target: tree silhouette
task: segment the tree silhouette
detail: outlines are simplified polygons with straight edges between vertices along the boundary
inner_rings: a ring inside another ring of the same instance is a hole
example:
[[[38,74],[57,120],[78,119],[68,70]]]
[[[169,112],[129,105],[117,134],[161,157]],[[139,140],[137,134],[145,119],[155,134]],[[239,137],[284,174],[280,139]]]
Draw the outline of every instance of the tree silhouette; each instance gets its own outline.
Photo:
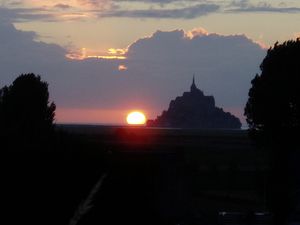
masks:
[[[281,140],[288,138],[290,142],[295,136],[295,131],[299,129],[300,125],[300,90],[299,86],[300,82],[300,65],[299,61],[300,57],[300,38],[295,41],[291,40],[280,44],[276,43],[273,48],[269,49],[265,58],[260,67],[262,71],[260,75],[256,75],[252,82],[252,86],[249,92],[249,98],[245,108],[245,114],[251,132],[257,137],[263,137],[269,140],[277,137]]]
[[[249,127],[250,135],[268,152],[270,164],[270,174],[268,182],[268,196],[270,207],[273,211],[275,215],[274,220],[276,224],[284,224],[288,216],[293,209],[295,202],[290,201],[297,198],[292,194],[295,193],[295,176],[296,167],[291,162],[296,163],[291,159],[300,154],[295,150],[299,149],[300,108],[300,60],[300,39],[287,41],[282,44],[275,43],[274,47],[269,49],[265,58],[260,66],[261,70],[261,75],[256,75],[252,82],[252,86],[249,92],[249,98],[245,108],[245,114]]]
[[[54,103],[49,103],[48,83],[41,81],[41,77],[31,73],[32,74],[23,74],[16,78],[12,85],[5,87],[0,90],[0,125],[3,132],[10,134],[15,134],[28,137],[28,136],[37,137],[43,135],[52,130],[54,121],[56,107]]]

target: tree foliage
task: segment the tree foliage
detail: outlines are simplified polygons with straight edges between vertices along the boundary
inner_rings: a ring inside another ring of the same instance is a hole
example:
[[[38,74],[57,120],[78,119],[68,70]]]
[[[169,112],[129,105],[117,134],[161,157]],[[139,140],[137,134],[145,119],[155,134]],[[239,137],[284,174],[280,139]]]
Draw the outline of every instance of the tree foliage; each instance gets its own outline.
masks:
[[[298,156],[297,150],[299,146],[300,111],[300,39],[287,41],[282,44],[275,43],[274,47],[269,49],[261,65],[261,75],[256,75],[252,82],[252,86],[249,92],[249,98],[245,108],[245,114],[249,127],[250,133],[258,143],[262,145],[266,151],[270,168],[266,185],[267,193],[267,202],[274,215],[274,224],[285,224],[289,215],[296,210],[297,202],[292,199],[299,199],[295,194],[298,187],[295,185],[297,181],[295,170],[297,161],[290,160]]]
[[[32,74],[23,74],[16,78],[12,85],[5,87],[0,90],[0,122],[1,130],[7,133],[15,133],[23,135],[33,135],[35,136],[50,131],[53,127],[56,107],[54,103],[50,103],[49,100],[48,83],[41,81],[41,77],[31,73]]]
[[[261,75],[256,75],[252,82],[252,86],[249,92],[249,98],[245,108],[245,114],[251,132],[257,137],[262,137],[265,139],[272,138],[272,139],[280,137],[282,139],[283,137],[290,138],[294,136],[300,125],[300,70],[300,39],[287,41],[282,44],[275,43],[274,47],[269,49],[260,67],[261,69]]]

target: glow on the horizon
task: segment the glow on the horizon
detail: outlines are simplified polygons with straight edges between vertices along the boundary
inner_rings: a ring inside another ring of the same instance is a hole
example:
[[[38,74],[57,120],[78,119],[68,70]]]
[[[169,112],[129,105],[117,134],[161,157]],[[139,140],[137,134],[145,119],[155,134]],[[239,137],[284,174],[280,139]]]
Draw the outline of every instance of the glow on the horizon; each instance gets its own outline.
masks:
[[[56,111],[56,122],[59,123],[68,123],[91,124],[112,124],[125,125],[124,117],[128,112],[127,110],[123,109],[110,109],[88,108],[65,108],[59,107]]]
[[[128,114],[126,119],[128,124],[133,125],[142,125],[146,123],[146,119],[145,115],[141,112],[137,111],[133,111],[135,112],[132,112]]]

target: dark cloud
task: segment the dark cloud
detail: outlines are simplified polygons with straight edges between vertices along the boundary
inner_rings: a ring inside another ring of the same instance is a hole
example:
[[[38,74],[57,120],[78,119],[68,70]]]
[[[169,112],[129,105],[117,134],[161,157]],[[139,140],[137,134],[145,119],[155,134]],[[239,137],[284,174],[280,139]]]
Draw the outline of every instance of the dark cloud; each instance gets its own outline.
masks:
[[[249,0],[232,0],[234,1],[230,2],[229,6],[240,7],[248,7],[249,5]]]
[[[80,4],[84,4],[97,5],[101,4],[103,1],[104,0],[78,0],[76,1]],[[106,0],[105,2],[107,2]]]
[[[21,1],[11,1],[7,3],[9,4],[7,5],[14,6],[18,6],[22,5],[23,2]]]
[[[262,6],[249,6],[251,7],[241,8],[240,8],[228,10],[228,12],[267,12],[284,13],[298,13],[300,12],[300,8],[296,7],[283,7],[285,8],[280,7]]]
[[[85,13],[69,11],[67,15],[68,15],[68,17],[64,17],[64,13],[60,9],[58,12],[57,8],[66,10],[69,9],[67,8],[72,9],[72,7],[67,5],[58,4],[58,5],[53,6],[53,8],[42,8],[44,7],[38,8],[11,8],[1,7],[0,5],[0,22],[7,22],[11,23],[20,22],[41,21],[48,22],[69,21],[83,21],[87,18],[85,18]]]
[[[219,10],[220,6],[213,4],[198,4],[193,6],[173,9],[155,9],[149,8],[151,9],[135,10],[117,10],[105,11],[100,14],[99,15],[100,19],[102,17],[119,17],[140,18],[164,18],[175,19],[179,18],[186,19],[191,19],[209,14],[210,13],[216,12]]]
[[[230,5],[231,8],[225,11],[230,12],[241,12],[239,13],[246,12],[265,12],[284,13],[298,13],[300,12],[300,8],[298,7],[288,7],[287,4],[284,4],[280,3],[279,6],[276,7],[271,4],[268,2],[260,2],[256,4],[250,3],[250,1],[248,0],[243,0],[239,1],[233,1]]]
[[[37,20],[50,21],[54,21],[55,19],[55,14],[50,12],[43,8],[11,8],[1,7],[0,5],[0,13],[1,17],[0,18],[0,22],[23,22]]]
[[[109,0],[77,0],[78,3],[82,5],[90,5],[94,7],[96,7],[102,9],[107,6],[111,6],[109,5],[114,4],[115,1]],[[116,2],[118,2],[117,0]]]
[[[67,4],[57,4],[53,6],[56,8],[63,9],[64,10],[65,9],[69,9],[73,7]]]
[[[188,90],[191,83],[192,76],[195,72],[197,86],[206,94],[214,95],[218,105],[237,114],[242,112],[245,104],[251,80],[258,71],[260,62],[265,54],[265,50],[243,35],[224,36],[216,34],[209,34],[200,29],[198,33],[196,30],[188,34],[181,30],[168,32],[158,31],[150,37],[140,39],[129,46],[126,60],[107,60],[91,59],[70,61],[65,58],[66,51],[58,45],[52,45],[35,41],[36,33],[19,31],[11,25],[0,23],[0,87],[12,82],[18,74],[33,72],[41,75],[50,85],[51,98],[56,102],[59,108],[91,108],[123,110],[130,108],[143,108],[147,111],[155,112],[150,116],[153,117],[167,107],[170,100]],[[119,65],[126,66],[126,70],[119,71]]]
[[[27,32],[16,30],[12,24],[0,22],[0,58],[1,76],[0,81],[1,87],[16,73],[27,72],[33,71],[46,65],[51,65],[59,63],[65,60],[66,50],[57,45],[42,43],[43,42],[33,41],[38,38],[37,34],[33,32]]]
[[[78,21],[76,20],[85,21],[88,17],[86,16],[92,14],[101,18],[110,17],[123,18],[121,17],[132,18],[143,18],[166,19],[192,19],[217,12],[237,13],[256,12],[290,13],[300,13],[300,7],[288,7],[291,5],[286,3],[275,6],[267,2],[254,3],[248,0],[237,0],[226,3],[226,1],[189,0],[186,1],[180,0],[99,0],[77,0],[78,3],[86,7],[77,8],[67,4],[57,4],[52,7],[21,8],[20,1],[10,2],[1,6],[0,7],[0,21],[11,22],[44,21],[48,22],[67,21]],[[143,8],[136,9],[135,7],[137,2],[144,3]],[[65,11],[68,11],[68,15],[64,16]],[[126,6],[122,5],[126,2]]]
[[[180,2],[208,2],[205,0],[113,0],[110,2],[126,2],[130,3],[135,2],[152,3],[166,4]],[[88,4],[92,4],[94,5],[99,4],[104,1],[103,0],[77,0],[78,2]],[[107,0],[105,1],[106,3],[107,1]]]
[[[120,5],[120,1],[113,1],[107,0],[103,1],[91,0],[77,0],[79,4],[92,6],[92,8],[83,10],[77,9],[67,4],[57,4],[53,6],[53,8],[46,7],[34,8],[14,8],[0,7],[0,12],[1,16],[0,21],[13,22],[41,21],[46,21],[51,22],[63,20],[83,20],[86,13],[91,14],[96,14],[99,18],[110,17],[144,18],[176,19],[192,19],[198,17],[208,15],[206,14],[217,12],[220,8],[220,6],[216,4],[188,4],[192,2],[192,0],[176,6],[167,4],[178,1],[170,0],[165,1],[155,0],[149,1],[145,0],[146,3],[159,3],[167,6],[160,8],[153,8],[150,6],[146,9],[134,9],[134,4],[127,9],[125,9]],[[63,17],[64,14],[62,10],[68,10],[68,15],[72,15],[74,16]]]

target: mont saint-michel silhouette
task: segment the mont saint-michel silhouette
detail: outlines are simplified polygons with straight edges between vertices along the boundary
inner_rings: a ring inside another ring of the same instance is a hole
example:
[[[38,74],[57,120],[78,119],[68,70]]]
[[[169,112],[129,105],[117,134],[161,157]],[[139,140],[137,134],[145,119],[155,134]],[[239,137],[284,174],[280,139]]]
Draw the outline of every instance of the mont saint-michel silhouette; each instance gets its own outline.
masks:
[[[224,112],[223,109],[215,106],[215,100],[213,96],[205,96],[203,92],[199,89],[197,87],[195,83],[195,78],[193,78],[192,84],[189,92],[184,92],[182,96],[178,97],[170,102],[169,107],[167,111],[163,111],[161,115],[154,120],[147,120],[147,126],[152,127],[194,128],[211,129],[241,129],[241,123],[239,119],[233,115],[228,112]]]

